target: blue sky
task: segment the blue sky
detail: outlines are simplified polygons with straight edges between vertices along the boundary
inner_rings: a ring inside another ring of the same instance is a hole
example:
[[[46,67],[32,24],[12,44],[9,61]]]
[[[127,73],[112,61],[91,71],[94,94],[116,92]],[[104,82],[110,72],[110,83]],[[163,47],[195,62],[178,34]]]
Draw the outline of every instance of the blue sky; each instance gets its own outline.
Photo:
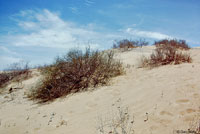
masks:
[[[11,63],[23,60],[28,61],[34,65],[47,63],[51,63],[55,56],[63,54],[70,49],[75,47],[84,48],[89,45],[95,49],[107,49],[111,47],[114,41],[126,38],[131,39],[135,39],[144,38],[149,41],[171,38],[183,39],[187,41],[190,46],[200,46],[200,0],[0,0],[0,69],[4,68]]]

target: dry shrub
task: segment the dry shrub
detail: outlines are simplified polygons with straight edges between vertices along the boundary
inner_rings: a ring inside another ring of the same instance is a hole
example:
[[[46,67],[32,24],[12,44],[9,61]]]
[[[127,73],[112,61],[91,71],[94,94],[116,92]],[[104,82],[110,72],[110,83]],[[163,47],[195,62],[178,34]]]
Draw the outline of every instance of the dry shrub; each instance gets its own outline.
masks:
[[[72,93],[87,90],[88,87],[94,87],[100,84],[106,84],[111,77],[117,76],[123,73],[123,71],[122,64],[118,61],[114,60],[113,55],[114,57],[114,53],[112,51],[108,52],[105,52],[91,51],[88,47],[85,52],[84,52],[80,50],[73,50],[69,51],[66,55],[62,57],[58,57],[53,65],[49,66],[46,67],[45,74],[45,78],[42,83],[30,96],[32,98],[38,99],[42,102],[44,102]]]
[[[161,40],[154,43],[154,46],[155,44],[157,48],[158,47],[165,45],[163,46],[167,45],[165,46],[171,46],[178,49],[185,50],[189,50],[190,48],[188,44],[187,44],[185,40],[181,40],[173,39],[169,40],[167,39],[163,39],[165,40]]]
[[[10,65],[4,72],[0,73],[0,88],[5,87],[10,81],[14,81],[19,82],[22,80],[27,79],[30,75],[29,65],[28,62],[20,61],[21,62],[17,62]]]
[[[119,48],[123,51],[127,51],[132,49],[133,48],[145,46],[149,45],[148,44],[148,42],[147,42],[143,39],[138,40],[134,41],[132,40],[125,39],[121,40],[113,44],[113,45],[114,50],[115,48]]]
[[[8,73],[2,72],[4,73],[0,73],[0,88],[4,87],[8,81],[10,81],[12,78],[10,73]]]
[[[40,65],[34,68],[37,68],[39,72],[43,75],[47,75],[50,71],[51,73],[51,69],[52,69],[54,65],[53,64],[49,65],[45,64],[46,65]]]
[[[176,45],[172,44],[168,42],[169,43],[163,44],[156,44],[156,47],[155,52],[150,55],[150,58],[144,58],[144,57],[141,59],[142,67],[154,67],[163,65],[172,64],[190,63],[192,62],[192,59],[189,54],[184,51],[181,50],[183,50],[182,46],[180,47],[179,47]],[[160,42],[162,42],[161,40]]]
[[[118,108],[117,106],[117,112],[110,113],[113,114],[104,119],[100,117],[98,118],[97,127],[96,129],[98,134],[134,134],[134,128],[133,130],[134,120],[134,116],[131,117],[129,113],[128,107],[124,108],[119,106]]]

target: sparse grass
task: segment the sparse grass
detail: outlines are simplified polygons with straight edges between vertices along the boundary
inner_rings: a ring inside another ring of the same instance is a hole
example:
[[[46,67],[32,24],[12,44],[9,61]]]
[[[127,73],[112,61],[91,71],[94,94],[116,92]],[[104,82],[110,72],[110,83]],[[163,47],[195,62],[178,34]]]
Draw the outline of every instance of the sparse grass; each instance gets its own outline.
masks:
[[[113,44],[113,48],[115,49],[118,48],[122,50],[123,51],[127,51],[132,49],[133,48],[145,46],[146,46],[150,43],[147,42],[143,39],[138,40],[134,41],[132,40],[124,39],[122,40],[121,40]]]
[[[9,66],[6,70],[7,71],[2,71],[4,72],[0,73],[0,88],[2,88],[6,86],[10,81],[20,82],[22,80],[26,79],[30,76],[30,72],[29,67],[27,62],[21,62],[23,61],[15,63],[14,63]]]
[[[156,47],[155,52],[150,55],[150,58],[148,58],[142,57],[141,61],[142,67],[155,67],[163,65],[172,64],[190,63],[192,62],[192,59],[189,54],[182,50],[187,50],[190,48],[185,46],[186,43],[184,41],[180,41],[178,42],[174,40],[169,40],[171,41],[165,40],[163,40],[156,43],[155,42]],[[175,42],[177,43],[174,43]],[[163,44],[164,43],[166,44]]]
[[[124,71],[121,63],[113,58],[114,54],[112,51],[108,52],[105,52],[91,51],[88,47],[85,52],[84,52],[80,50],[73,50],[69,51],[66,55],[62,57],[58,57],[53,65],[47,66],[46,69],[47,70],[43,69],[45,72],[45,77],[41,85],[29,96],[33,99],[39,99],[41,103],[42,102],[46,102],[62,96],[64,96],[71,93],[83,91],[87,90],[90,87],[94,87],[98,85],[102,85],[107,84],[108,80],[112,77],[114,77],[122,74]]]
[[[131,115],[129,113],[128,107],[124,108],[119,106],[118,108],[117,106],[117,112],[113,113],[110,114],[113,114],[104,119],[99,117],[97,127],[96,129],[98,134],[134,134],[134,128],[133,130],[134,120],[134,116],[131,117]]]

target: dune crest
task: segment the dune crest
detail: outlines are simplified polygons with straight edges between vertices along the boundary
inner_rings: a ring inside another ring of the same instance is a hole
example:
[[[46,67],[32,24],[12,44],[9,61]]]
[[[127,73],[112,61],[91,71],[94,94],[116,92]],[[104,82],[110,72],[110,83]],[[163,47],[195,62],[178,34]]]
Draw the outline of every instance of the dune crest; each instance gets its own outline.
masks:
[[[155,48],[152,46],[147,46],[140,48],[136,48],[130,51],[124,52],[119,52],[115,55],[117,59],[121,59],[126,69],[126,74],[112,79],[108,86],[99,87],[93,91],[83,92],[60,98],[51,103],[39,105],[25,97],[26,95],[42,77],[40,73],[36,70],[32,70],[33,77],[22,82],[22,88],[14,90],[9,94],[8,92],[9,88],[17,86],[17,83],[12,83],[6,87],[6,91],[0,95],[0,134],[10,134],[14,133],[19,134],[68,134],[96,134],[97,132],[96,128],[99,123],[97,119],[100,116],[104,116],[108,115],[107,113],[119,105],[118,101],[120,98],[120,106],[127,107],[129,108],[129,113],[134,116],[134,121],[133,128],[136,134],[167,134],[172,133],[177,130],[187,130],[198,120],[200,111],[200,69],[200,49],[193,48],[189,51],[193,59],[193,63],[187,63],[176,65],[168,65],[159,67],[152,69],[148,69],[138,68],[139,60],[142,56],[149,56]]]

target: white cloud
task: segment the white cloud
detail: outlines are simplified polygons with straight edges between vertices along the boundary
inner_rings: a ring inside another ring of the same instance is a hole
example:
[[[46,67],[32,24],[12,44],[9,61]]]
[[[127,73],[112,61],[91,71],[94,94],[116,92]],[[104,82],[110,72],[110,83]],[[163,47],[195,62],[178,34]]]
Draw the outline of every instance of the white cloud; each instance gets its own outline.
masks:
[[[7,66],[13,63],[21,61],[23,59],[13,57],[11,56],[0,56],[0,60],[1,62],[0,66],[0,70],[2,70],[6,68],[7,67],[9,67]]]
[[[22,59],[18,58],[17,59],[18,53],[15,52],[10,50],[6,47],[2,46],[0,46],[0,53],[1,51],[0,56],[0,62],[1,62],[0,66],[0,70],[1,70],[5,69],[8,65],[14,62],[17,62],[21,60]]]
[[[147,31],[135,30],[131,28],[127,28],[125,31],[125,33],[129,33],[128,34],[136,36],[145,38],[160,39],[169,39],[174,38],[168,35],[157,32]]]
[[[24,11],[20,13],[20,20],[17,21],[18,25],[25,31],[25,33],[15,34],[3,37],[0,37],[3,41],[5,43],[10,45],[21,46],[41,46],[45,47],[66,48],[70,48],[74,46],[74,45],[81,44],[85,45],[89,41],[91,40],[95,42],[95,43],[97,47],[97,42],[99,42],[99,37],[105,35],[92,30],[86,27],[79,27],[75,25],[75,24],[61,19],[58,14],[51,12],[50,11],[45,9],[46,10],[38,11],[32,11],[28,10],[27,12]]]
[[[0,36],[1,44],[5,44],[12,45],[20,47],[29,46],[38,46],[54,48],[72,48],[75,46],[84,46],[88,45],[92,46],[93,45],[98,48],[100,47],[109,48],[106,46],[112,45],[112,41],[116,39],[129,38],[133,36],[147,38],[160,39],[167,38],[171,38],[170,36],[160,33],[156,32],[146,31],[135,30],[131,28],[123,29],[120,34],[118,31],[114,32],[98,32],[99,26],[91,25],[82,26],[78,26],[74,23],[64,20],[60,18],[59,14],[50,11],[46,9],[42,10],[32,10],[22,11],[18,14],[14,16],[17,21],[19,28],[23,29],[23,31],[19,31],[16,33],[4,36]],[[91,4],[95,2],[90,0],[84,1]]]
[[[86,6],[90,6],[94,4],[95,2],[91,0],[85,0],[85,4]]]
[[[27,30],[33,30],[38,28],[38,26],[33,22],[19,22],[19,26],[22,27]]]
[[[10,50],[6,47],[2,46],[0,46],[0,50],[1,54],[0,55],[4,54],[11,55],[16,55],[14,56],[19,55],[17,53]]]
[[[131,8],[135,7],[131,4],[127,4],[117,3],[119,4],[114,4],[113,7],[120,9],[125,9]]]
[[[79,11],[77,7],[69,7],[69,9],[70,9],[72,13],[77,14],[79,13]]]

